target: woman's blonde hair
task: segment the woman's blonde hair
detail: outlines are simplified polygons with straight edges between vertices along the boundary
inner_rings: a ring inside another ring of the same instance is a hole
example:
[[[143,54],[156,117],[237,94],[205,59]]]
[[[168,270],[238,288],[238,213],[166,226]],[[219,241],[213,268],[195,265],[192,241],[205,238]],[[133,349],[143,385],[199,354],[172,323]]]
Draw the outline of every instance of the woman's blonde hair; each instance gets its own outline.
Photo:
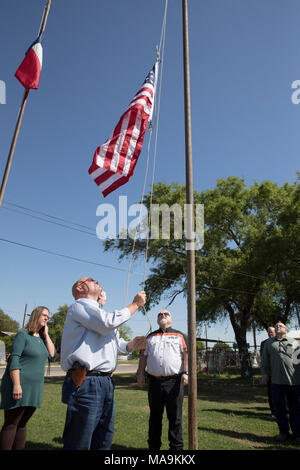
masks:
[[[31,334],[38,333],[41,328],[39,325],[39,320],[44,310],[46,310],[50,313],[48,308],[44,306],[37,306],[32,312],[28,323],[25,327],[29,334]]]

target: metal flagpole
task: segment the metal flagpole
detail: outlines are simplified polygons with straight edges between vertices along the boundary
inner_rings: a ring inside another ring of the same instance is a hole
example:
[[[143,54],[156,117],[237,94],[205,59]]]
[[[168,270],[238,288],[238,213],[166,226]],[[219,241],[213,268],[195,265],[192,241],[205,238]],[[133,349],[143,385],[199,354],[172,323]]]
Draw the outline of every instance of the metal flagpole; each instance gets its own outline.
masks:
[[[195,260],[194,217],[193,169],[192,162],[191,116],[190,85],[189,54],[188,15],[188,9],[187,0],[182,0],[183,38],[184,83],[185,111],[185,142],[186,164],[186,191],[187,213],[187,267],[188,289],[188,327],[189,349],[189,373],[188,396],[188,427],[189,449],[194,450],[198,450],[197,415],[197,368],[196,345],[196,303],[195,274]]]
[[[26,315],[27,309],[27,305],[26,303],[25,307],[23,319],[22,328],[26,327],[25,326]]]
[[[29,90],[25,90],[23,97],[21,106],[19,112],[16,125],[8,156],[3,178],[0,191],[0,207],[1,207],[8,178],[16,145],[21,125],[29,93]],[[41,24],[38,36],[42,34],[45,29],[50,8],[52,0],[48,0],[48,2],[45,6]]]

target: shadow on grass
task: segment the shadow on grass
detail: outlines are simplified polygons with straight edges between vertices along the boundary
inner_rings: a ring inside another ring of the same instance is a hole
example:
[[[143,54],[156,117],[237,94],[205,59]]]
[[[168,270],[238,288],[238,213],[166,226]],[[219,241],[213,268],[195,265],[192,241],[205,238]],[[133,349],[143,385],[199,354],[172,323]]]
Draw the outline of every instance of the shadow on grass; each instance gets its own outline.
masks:
[[[57,446],[50,444],[41,442],[37,442],[27,441],[26,443],[25,450],[53,450],[58,451],[56,450],[61,450],[61,446]]]
[[[63,450],[62,446],[63,446],[63,443],[61,438],[54,438],[53,441],[58,443],[62,445],[57,446],[58,445],[53,445],[41,442],[37,442],[27,441],[26,444],[25,450],[34,451],[59,451]],[[129,451],[136,450],[140,451],[147,450],[146,448],[144,449],[138,449],[131,447],[123,446],[116,443],[117,444],[112,444],[111,451]]]
[[[275,422],[273,417],[272,417],[270,413],[267,413],[257,412],[254,410],[264,410],[259,408],[254,408],[251,410],[244,410],[246,411],[238,410],[222,409],[218,408],[214,408],[212,409],[206,409],[202,411],[207,412],[211,412],[224,413],[222,414],[233,416],[231,415],[246,417],[251,418],[268,419],[269,421],[273,421]]]
[[[283,444],[279,444],[274,441],[274,437],[265,437],[256,435],[252,433],[246,433],[229,430],[214,429],[205,427],[198,426],[198,430],[223,436],[239,440],[240,442],[245,441],[252,442],[254,446],[248,446],[256,449],[265,450],[299,450],[299,446],[294,443],[292,439]]]
[[[215,383],[209,383],[198,380],[198,399],[205,401],[212,401],[228,403],[229,402],[248,403],[251,401],[261,404],[265,404],[267,401],[267,391],[263,388],[252,387],[252,384],[246,382],[241,385],[233,381],[226,381],[226,383],[219,382]]]

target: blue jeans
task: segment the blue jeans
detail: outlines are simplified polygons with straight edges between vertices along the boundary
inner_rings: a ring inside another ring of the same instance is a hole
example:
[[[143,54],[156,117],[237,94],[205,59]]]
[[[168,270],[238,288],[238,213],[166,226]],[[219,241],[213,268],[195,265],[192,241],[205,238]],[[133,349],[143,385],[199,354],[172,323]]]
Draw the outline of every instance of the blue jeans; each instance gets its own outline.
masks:
[[[300,395],[300,385],[281,385],[272,383],[271,386],[272,398],[272,402],[274,407],[274,411],[279,429],[280,433],[289,434],[289,429],[290,427],[294,437],[300,437],[300,401],[299,403]],[[289,420],[288,418],[286,408],[286,403],[287,401],[289,412]]]
[[[67,373],[62,390],[62,402],[68,404],[63,439],[63,450],[110,450],[112,442],[114,429],[114,416],[115,412],[114,399],[114,385],[112,379],[108,376],[87,376],[81,386],[77,387],[74,383],[70,373]]]

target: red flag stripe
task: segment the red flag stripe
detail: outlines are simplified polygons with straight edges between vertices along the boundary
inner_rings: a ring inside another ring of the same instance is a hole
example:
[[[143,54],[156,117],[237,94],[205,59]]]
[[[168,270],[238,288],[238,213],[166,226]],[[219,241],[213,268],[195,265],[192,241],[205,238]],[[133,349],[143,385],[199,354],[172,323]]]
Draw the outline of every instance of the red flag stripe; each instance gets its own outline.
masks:
[[[113,183],[106,189],[102,192],[104,197],[105,197],[112,192],[117,189],[121,186],[128,182],[128,178],[123,176],[122,177]]]

